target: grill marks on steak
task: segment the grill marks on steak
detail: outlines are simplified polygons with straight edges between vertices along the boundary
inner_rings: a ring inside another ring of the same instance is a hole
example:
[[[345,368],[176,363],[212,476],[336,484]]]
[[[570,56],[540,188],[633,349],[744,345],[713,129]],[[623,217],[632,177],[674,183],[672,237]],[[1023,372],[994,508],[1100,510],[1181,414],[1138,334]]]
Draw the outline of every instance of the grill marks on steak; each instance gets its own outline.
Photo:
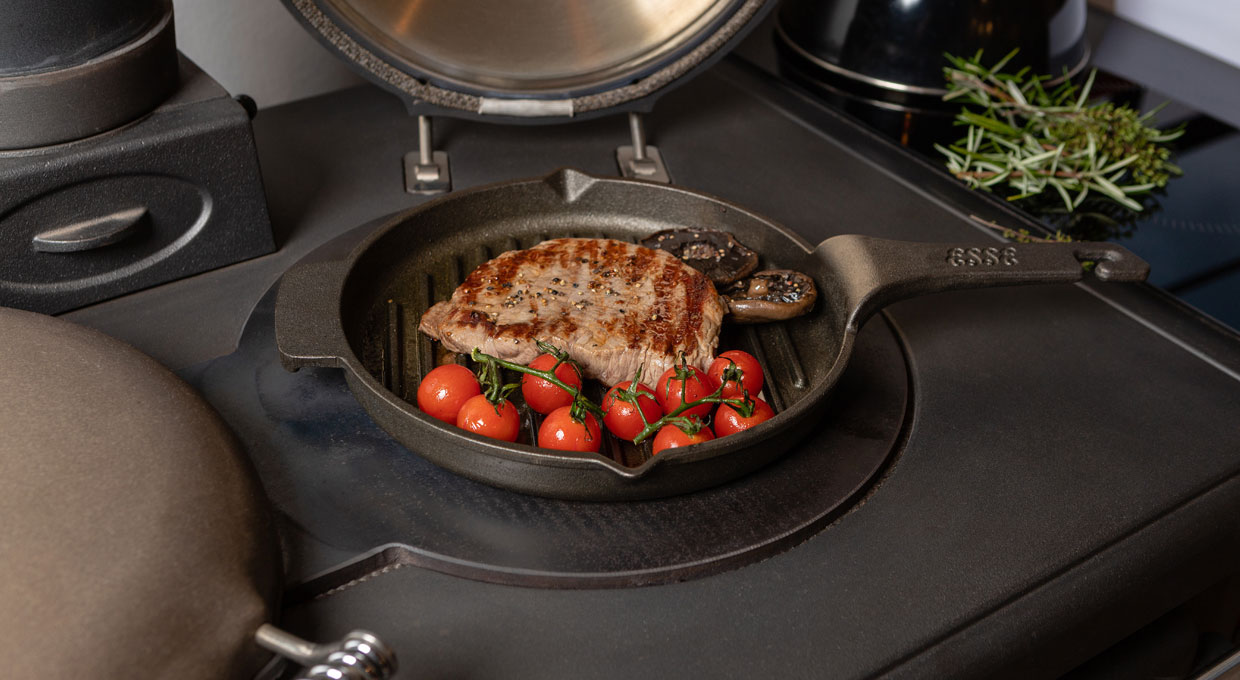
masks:
[[[546,241],[530,249],[504,253],[473,270],[448,300],[434,305],[422,316],[419,329],[454,352],[469,353],[475,347],[504,359],[528,365],[540,352],[535,343],[541,339],[567,351],[581,365],[586,376],[611,384],[630,379],[640,364],[644,382],[652,384],[683,352],[689,364],[705,370],[713,356],[725,308],[709,279],[670,254],[616,240],[567,238]]]

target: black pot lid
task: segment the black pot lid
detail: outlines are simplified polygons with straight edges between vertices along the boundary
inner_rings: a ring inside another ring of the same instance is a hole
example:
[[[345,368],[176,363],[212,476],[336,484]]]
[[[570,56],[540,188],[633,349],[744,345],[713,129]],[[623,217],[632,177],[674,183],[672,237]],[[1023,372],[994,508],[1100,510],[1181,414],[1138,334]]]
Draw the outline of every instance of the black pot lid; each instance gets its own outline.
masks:
[[[266,503],[250,462],[218,415],[192,389],[152,359],[101,333],[40,314],[0,308],[0,345],[6,350],[0,368],[0,605],[7,614],[0,621],[0,648],[9,676],[77,678],[89,677],[252,678],[270,656],[252,641],[257,626],[270,619],[280,586],[281,562]]]
[[[647,102],[721,57],[775,3],[771,0],[409,0],[285,0],[309,30],[369,78],[433,112],[459,116],[480,116],[555,121],[573,117],[646,107]]]

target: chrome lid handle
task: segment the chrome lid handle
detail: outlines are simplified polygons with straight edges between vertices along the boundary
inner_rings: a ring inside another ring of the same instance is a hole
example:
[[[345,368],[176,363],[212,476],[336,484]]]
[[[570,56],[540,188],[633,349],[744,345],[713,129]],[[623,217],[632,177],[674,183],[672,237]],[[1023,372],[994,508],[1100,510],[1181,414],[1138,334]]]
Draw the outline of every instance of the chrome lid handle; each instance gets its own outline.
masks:
[[[395,652],[375,635],[366,631],[352,631],[342,640],[327,644],[318,644],[307,641],[269,624],[264,624],[255,632],[255,640],[262,647],[309,669],[297,676],[297,680],[388,680],[398,668]]]

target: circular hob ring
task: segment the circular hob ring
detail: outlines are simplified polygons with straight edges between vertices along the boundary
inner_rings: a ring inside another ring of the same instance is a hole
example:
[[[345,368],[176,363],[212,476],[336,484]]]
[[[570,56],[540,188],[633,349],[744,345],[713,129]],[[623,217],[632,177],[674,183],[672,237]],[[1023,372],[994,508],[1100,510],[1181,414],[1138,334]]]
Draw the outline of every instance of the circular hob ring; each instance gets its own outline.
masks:
[[[911,404],[910,384],[902,347],[882,315],[875,318],[860,332],[852,361],[829,399],[830,406],[819,428],[783,458],[740,480],[696,493],[651,501],[600,503],[539,498],[487,486],[453,474],[406,450],[374,424],[346,387],[340,370],[307,368],[291,375],[280,366],[273,337],[274,294],[269,293],[254,310],[237,352],[185,372],[237,431],[251,454],[282,524],[290,581],[303,584],[287,595],[294,601],[338,589],[378,571],[413,565],[472,579],[519,586],[561,588],[624,587],[680,581],[740,567],[792,547],[836,520],[872,491],[900,447]]]

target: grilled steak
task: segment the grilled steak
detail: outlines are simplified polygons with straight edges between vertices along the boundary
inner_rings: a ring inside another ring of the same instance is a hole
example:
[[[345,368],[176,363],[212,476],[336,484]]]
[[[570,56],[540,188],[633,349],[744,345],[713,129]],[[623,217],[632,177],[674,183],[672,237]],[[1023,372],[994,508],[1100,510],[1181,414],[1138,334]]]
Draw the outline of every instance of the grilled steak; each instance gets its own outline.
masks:
[[[640,365],[643,382],[652,385],[683,351],[688,364],[706,370],[713,356],[725,308],[709,278],[667,253],[615,240],[566,238],[546,241],[530,249],[505,253],[476,268],[445,302],[436,303],[422,317],[419,329],[455,352],[468,353],[476,347],[489,354],[526,365],[540,353],[535,341],[544,340],[568,352],[581,366],[586,377],[598,379],[609,385],[631,378]]]

